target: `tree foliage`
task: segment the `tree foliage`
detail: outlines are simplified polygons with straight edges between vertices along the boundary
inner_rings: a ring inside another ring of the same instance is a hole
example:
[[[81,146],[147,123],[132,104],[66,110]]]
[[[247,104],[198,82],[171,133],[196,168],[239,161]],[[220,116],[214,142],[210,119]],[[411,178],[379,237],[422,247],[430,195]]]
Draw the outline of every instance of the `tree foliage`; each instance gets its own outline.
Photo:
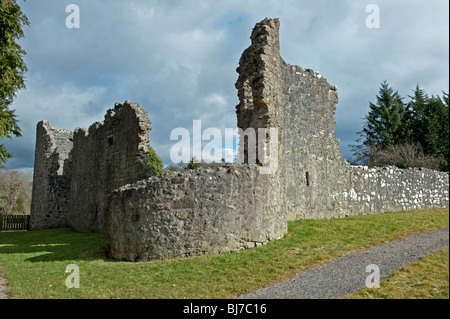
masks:
[[[15,0],[0,0],[0,70],[1,74],[0,81],[0,139],[9,138],[13,136],[20,137],[21,132],[15,112],[9,108],[18,91],[25,88],[25,81],[24,74],[28,70],[23,58],[26,53],[16,41],[24,36],[23,27],[29,25],[29,21]],[[8,153],[6,147],[0,144],[0,169],[12,154]]]
[[[26,175],[14,170],[2,170],[0,173],[0,214],[4,214],[8,215],[15,214],[30,214],[32,187],[32,180],[31,175]]]
[[[448,171],[449,155],[449,118],[448,93],[443,92],[443,97],[435,96],[430,96],[418,85],[409,98],[409,102],[405,103],[403,98],[384,81],[376,98],[376,103],[370,103],[370,111],[366,117],[363,130],[359,132],[360,138],[358,142],[362,140],[362,144],[352,146],[357,161],[370,166],[393,165],[404,168],[409,167],[425,167],[434,169],[438,168]]]
[[[408,132],[404,132],[403,123],[407,115],[407,111],[403,99],[396,90],[395,93],[387,82],[383,82],[380,89],[376,104],[370,102],[370,113],[365,117],[366,125],[363,130],[363,133],[366,137],[364,144],[369,145],[378,145],[387,148],[394,146],[395,144],[405,142]]]
[[[436,96],[429,97],[418,85],[409,105],[412,112],[412,118],[413,138],[423,149],[425,154],[431,155],[439,159],[441,163],[441,168],[448,171],[449,166],[449,116],[448,93],[443,92],[443,98]]]

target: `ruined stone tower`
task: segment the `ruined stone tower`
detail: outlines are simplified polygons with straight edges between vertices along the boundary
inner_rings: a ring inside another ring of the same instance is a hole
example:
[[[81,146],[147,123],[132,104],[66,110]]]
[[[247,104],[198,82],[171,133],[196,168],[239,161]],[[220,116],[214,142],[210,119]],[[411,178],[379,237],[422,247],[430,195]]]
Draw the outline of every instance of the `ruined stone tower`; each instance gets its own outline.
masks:
[[[149,142],[150,123],[146,111],[139,105],[128,101],[124,103],[116,103],[115,107],[107,112],[104,122],[94,123],[89,129],[77,128],[75,132],[51,128],[48,121],[39,122],[37,126],[37,133],[33,189],[30,224],[31,229],[37,229],[59,227],[70,227],[80,232],[105,232],[105,215],[109,194],[115,189],[126,184],[155,175],[151,167],[147,165],[146,148]]]
[[[278,170],[275,177],[281,196],[285,197],[287,218],[291,220],[308,217],[316,217],[340,213],[332,194],[339,192],[340,184],[345,183],[345,172],[350,167],[343,158],[339,149],[339,141],[334,134],[336,126],[334,114],[338,100],[336,88],[328,83],[326,79],[313,70],[287,64],[280,55],[279,33],[280,19],[266,19],[256,25],[251,36],[252,44],[242,55],[238,69],[239,77],[237,86],[240,103],[237,107],[238,127],[245,129],[249,128],[274,127],[278,129],[279,144],[278,155]]]

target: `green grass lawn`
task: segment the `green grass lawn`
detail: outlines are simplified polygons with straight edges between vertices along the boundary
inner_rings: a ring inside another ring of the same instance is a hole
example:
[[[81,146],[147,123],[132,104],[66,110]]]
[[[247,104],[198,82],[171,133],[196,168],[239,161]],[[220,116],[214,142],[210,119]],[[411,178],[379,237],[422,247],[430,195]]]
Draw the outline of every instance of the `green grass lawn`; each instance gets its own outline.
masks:
[[[346,298],[351,299],[449,299],[449,246],[425,256],[416,262],[406,265],[394,273],[388,278],[380,282],[380,287],[371,289],[367,288]]]
[[[323,263],[346,253],[407,236],[416,233],[449,226],[449,208],[348,217],[340,219],[322,220],[302,220],[289,223],[289,233],[282,239],[257,248],[234,253],[138,263],[118,262],[107,259],[105,252],[105,236],[97,234],[81,234],[68,229],[58,229],[13,233],[0,233],[0,266],[8,282],[10,298],[189,298],[231,298],[292,276],[309,267]],[[65,269],[68,264],[76,264],[80,270],[80,289],[67,289],[65,283],[66,278]]]

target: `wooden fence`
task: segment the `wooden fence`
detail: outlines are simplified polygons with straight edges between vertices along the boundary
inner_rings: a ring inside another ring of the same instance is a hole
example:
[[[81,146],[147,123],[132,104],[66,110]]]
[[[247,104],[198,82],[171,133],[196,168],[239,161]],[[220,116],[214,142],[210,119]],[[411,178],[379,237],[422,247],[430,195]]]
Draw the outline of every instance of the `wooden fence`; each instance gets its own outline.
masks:
[[[0,231],[20,231],[29,230],[29,225],[30,215],[0,215]]]

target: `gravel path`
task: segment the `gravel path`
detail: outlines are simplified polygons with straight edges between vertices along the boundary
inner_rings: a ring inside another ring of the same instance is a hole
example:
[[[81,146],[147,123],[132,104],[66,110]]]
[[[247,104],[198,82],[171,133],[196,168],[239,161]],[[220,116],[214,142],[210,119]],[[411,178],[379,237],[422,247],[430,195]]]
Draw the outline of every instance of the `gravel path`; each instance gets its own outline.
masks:
[[[0,276],[0,299],[8,299],[8,298],[5,292],[6,292],[6,283],[5,279]]]
[[[260,289],[251,293],[240,296],[241,299],[329,299],[340,298],[360,290],[366,287],[366,278],[373,273],[373,270],[366,273],[366,266],[374,264],[379,267],[381,279],[385,278],[404,265],[415,261],[427,254],[449,245],[449,227],[433,231],[421,233],[405,238],[345,255],[329,263],[309,269],[300,273],[294,277],[269,287]]]

